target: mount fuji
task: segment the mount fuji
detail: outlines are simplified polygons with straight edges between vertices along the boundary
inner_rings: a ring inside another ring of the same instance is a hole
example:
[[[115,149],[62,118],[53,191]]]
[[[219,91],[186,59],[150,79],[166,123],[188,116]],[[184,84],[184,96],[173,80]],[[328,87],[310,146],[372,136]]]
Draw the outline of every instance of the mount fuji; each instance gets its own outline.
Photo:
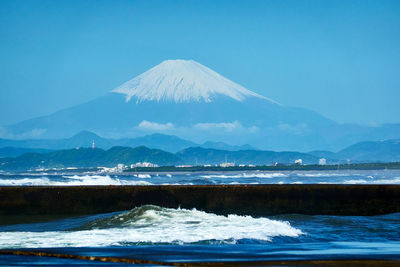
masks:
[[[264,149],[290,149],[302,151],[317,149],[336,149],[364,140],[386,139],[395,138],[400,129],[399,125],[395,125],[397,132],[374,129],[370,127],[341,125],[315,112],[305,109],[288,107],[248,89],[224,77],[207,67],[192,60],[167,60],[119,86],[108,93],[89,102],[58,111],[49,115],[24,121],[5,127],[8,137],[31,137],[35,135],[41,138],[63,138],[85,129],[107,137],[134,137],[152,133],[173,134],[196,142],[215,141],[224,141],[235,145],[248,144]]]
[[[241,102],[247,98],[254,97],[267,100],[271,102],[275,102],[267,98],[257,94],[231,81],[212,70],[192,60],[167,60],[120,86],[111,92],[120,93],[126,95],[126,101],[129,102],[133,96],[137,102],[149,101],[182,103],[189,102],[212,102],[218,96],[225,96]]]

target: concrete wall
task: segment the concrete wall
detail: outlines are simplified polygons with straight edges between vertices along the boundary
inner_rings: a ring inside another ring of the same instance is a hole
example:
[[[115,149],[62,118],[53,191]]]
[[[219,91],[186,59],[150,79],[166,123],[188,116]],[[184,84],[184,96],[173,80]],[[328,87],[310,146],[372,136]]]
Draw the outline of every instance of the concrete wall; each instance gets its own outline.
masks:
[[[94,186],[60,187],[0,187],[0,216],[13,215],[78,215],[100,213],[115,211],[128,210],[141,205],[152,204],[167,207],[197,208],[197,209],[218,214],[237,214],[259,216],[293,213],[308,214],[345,215],[373,215],[400,212],[400,185],[230,185],[174,186]]]

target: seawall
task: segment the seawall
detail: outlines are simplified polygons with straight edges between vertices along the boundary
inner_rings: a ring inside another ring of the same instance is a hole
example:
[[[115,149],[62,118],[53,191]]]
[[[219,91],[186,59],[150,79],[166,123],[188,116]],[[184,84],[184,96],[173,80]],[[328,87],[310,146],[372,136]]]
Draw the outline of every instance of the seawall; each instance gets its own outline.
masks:
[[[91,214],[127,210],[143,205],[150,204],[166,207],[177,208],[193,208],[218,214],[236,214],[258,216],[295,213],[303,214],[346,215],[375,215],[400,212],[400,185],[209,185],[187,186],[166,185],[164,186],[83,186],[53,187],[46,186],[0,187],[0,216],[58,216]]]

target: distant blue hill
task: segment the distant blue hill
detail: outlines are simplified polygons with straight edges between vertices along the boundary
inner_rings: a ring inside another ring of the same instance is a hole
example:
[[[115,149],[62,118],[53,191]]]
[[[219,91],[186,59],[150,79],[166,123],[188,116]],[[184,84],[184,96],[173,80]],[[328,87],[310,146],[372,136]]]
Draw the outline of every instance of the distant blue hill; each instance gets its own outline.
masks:
[[[248,164],[261,165],[271,165],[275,163],[292,164],[298,159],[302,159],[304,164],[317,164],[319,158],[308,154],[296,152],[280,152],[270,151],[250,150],[228,151],[226,150],[210,149],[198,147],[192,147],[183,150],[175,154],[179,157],[187,164],[193,165],[218,164],[226,162],[235,163],[236,165],[243,164],[250,165]]]
[[[66,150],[70,149],[91,147],[93,140],[96,147],[107,150],[115,146],[135,148],[141,146],[145,146],[151,149],[158,149],[167,152],[176,153],[182,162],[189,164],[217,164],[225,161],[225,157],[229,161],[242,164],[271,164],[275,162],[284,163],[293,163],[295,159],[302,158],[305,164],[318,163],[318,158],[326,158],[328,163],[345,162],[349,160],[352,162],[400,162],[400,139],[395,139],[383,141],[376,141],[360,142],[352,145],[338,152],[319,150],[306,153],[292,152],[280,152],[260,150],[249,145],[236,146],[227,144],[222,142],[207,142],[200,144],[171,135],[157,134],[152,134],[137,138],[111,139],[101,137],[94,133],[87,131],[82,131],[70,138],[62,139],[36,139],[18,140],[0,139],[0,157],[17,157],[26,153],[46,153],[58,150]]]
[[[307,153],[316,157],[330,159],[335,159],[335,160],[339,159],[338,155],[335,153],[330,151],[320,150],[315,150]]]
[[[87,148],[78,148],[66,150],[61,150],[48,153],[27,153],[15,158],[0,158],[0,169],[7,170],[26,170],[40,168],[51,168],[74,167],[98,167],[102,166],[107,167],[113,167],[120,163],[127,165],[133,164],[139,162],[151,162],[160,165],[168,165],[168,166],[180,164],[183,162],[174,154],[156,149],[150,149],[144,146],[140,146],[135,148],[125,147],[113,147],[108,150]]]
[[[133,138],[116,140],[116,142],[120,145],[132,147],[141,146],[146,146],[150,148],[155,148],[160,149],[171,152],[176,152],[185,148],[198,145],[196,143],[183,139],[173,135],[169,135],[154,133],[155,134],[146,135],[142,137]]]
[[[349,160],[352,162],[400,162],[400,139],[390,139],[392,140],[376,141],[371,141],[359,142],[348,147],[336,153],[328,151],[312,151],[307,154],[309,154],[317,157],[330,159],[333,160],[345,161]]]
[[[0,169],[9,171],[12,170],[25,170],[41,168],[89,167],[101,167],[99,166],[113,167],[120,163],[127,165],[145,161],[157,164],[161,166],[174,166],[184,164],[196,165],[215,164],[223,163],[227,160],[237,165],[242,164],[271,165],[277,162],[287,164],[294,163],[295,160],[301,158],[305,164],[314,164],[318,162],[318,158],[307,154],[295,152],[282,152],[250,150],[231,151],[193,147],[185,149],[175,154],[156,149],[150,149],[144,146],[140,146],[135,148],[125,147],[113,147],[107,150],[96,148],[79,148],[64,150],[60,150],[48,153],[27,153],[17,157],[11,158],[0,158]]]
[[[4,149],[2,156],[5,157],[12,157],[20,155],[24,153],[23,149],[42,149],[53,150],[68,149],[80,147],[91,147],[93,140],[97,148],[108,149],[114,146],[123,146],[130,147],[145,146],[150,148],[159,149],[174,153],[185,148],[199,146],[207,148],[212,148],[229,150],[252,149],[256,149],[253,147],[248,145],[236,146],[230,145],[223,142],[207,142],[201,145],[191,141],[183,139],[173,135],[168,135],[156,133],[135,138],[128,138],[116,139],[104,138],[90,131],[82,131],[69,138],[59,139],[28,139],[22,140],[0,139],[0,148],[10,147],[19,148],[18,150]]]
[[[34,148],[30,148],[12,147],[3,147],[1,148],[0,149],[0,158],[3,157],[15,157],[28,153],[48,153],[54,151],[49,149]]]
[[[235,151],[198,147],[192,147],[186,148],[174,154],[158,149],[151,149],[144,146],[139,146],[134,148],[117,146],[111,148],[107,150],[96,148],[79,148],[55,151],[51,152],[41,149],[6,148],[0,151],[14,151],[14,155],[24,152],[29,152],[15,157],[6,157],[0,158],[0,170],[23,170],[40,168],[71,167],[83,167],[114,166],[120,163],[127,165],[144,161],[151,162],[163,166],[169,166],[181,164],[198,165],[213,164],[211,165],[227,162],[235,163],[237,165],[243,164],[266,165],[271,165],[275,163],[288,164],[292,164],[298,159],[302,159],[303,164],[318,164],[320,158],[326,158],[328,164],[332,164],[346,162],[349,158],[353,163],[360,162],[400,162],[400,139],[375,142],[364,142],[358,143],[336,153],[325,151],[315,151],[308,153],[304,153],[289,151],[280,152],[256,150],[239,150]]]
[[[336,157],[342,159],[350,159],[356,162],[373,162],[377,161],[384,162],[400,162],[400,139],[393,139],[393,140],[360,142],[346,148],[336,153]]]
[[[232,151],[245,150],[258,150],[258,149],[252,146],[247,144],[243,145],[229,145],[223,142],[216,142],[208,141],[198,146],[205,148],[215,149]]]

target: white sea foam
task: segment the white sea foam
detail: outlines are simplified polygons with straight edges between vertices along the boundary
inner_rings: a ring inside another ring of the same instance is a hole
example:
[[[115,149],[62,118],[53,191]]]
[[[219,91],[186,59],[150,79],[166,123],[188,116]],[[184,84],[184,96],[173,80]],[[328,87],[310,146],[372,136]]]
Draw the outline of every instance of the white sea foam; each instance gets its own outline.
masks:
[[[151,175],[149,174],[136,174],[133,176],[140,178],[151,178]]]
[[[333,173],[322,175],[318,172],[313,173],[311,177],[299,176],[297,172],[247,172],[233,173],[213,173],[205,175],[201,174],[192,174],[180,181],[179,175],[170,177],[167,175],[158,176],[168,179],[160,179],[154,174],[137,174],[137,176],[94,174],[68,175],[31,175],[19,174],[13,177],[12,175],[0,175],[0,186],[47,186],[45,185],[58,186],[103,185],[149,185],[156,184],[175,185],[181,185],[202,184],[205,180],[207,183],[220,184],[247,184],[256,183],[263,184],[267,183],[274,184],[278,183],[281,184],[302,183],[307,184],[311,183],[326,184],[400,184],[400,178],[399,173],[376,172],[373,177],[367,173],[350,174],[349,172],[345,173],[338,177],[334,177]]]
[[[73,176],[63,176],[65,179],[65,181],[51,180],[47,177],[35,178],[11,179],[0,179],[0,185],[9,186],[28,186],[32,185],[39,186],[45,186],[49,185],[54,186],[66,186],[89,185],[152,185],[152,183],[146,181],[128,180],[124,180],[116,178],[111,177],[108,175],[87,175],[81,176],[75,175]]]
[[[190,183],[163,183],[160,185],[193,185],[195,184],[188,182]]]
[[[231,174],[223,175],[213,174],[200,176],[203,178],[208,178],[206,179],[215,178],[236,178],[234,179],[241,178],[272,178],[283,177],[287,177],[287,175],[283,173],[243,173],[239,174]]]
[[[47,185],[51,183],[49,179],[45,177],[41,177],[43,178],[32,178],[12,179],[0,179],[0,185],[3,186],[30,186],[35,185],[33,186],[43,185]]]
[[[265,241],[271,241],[273,237],[281,236],[296,237],[302,234],[301,230],[295,228],[285,221],[280,221],[263,218],[254,218],[250,216],[242,216],[234,215],[222,216],[195,210],[162,208],[155,206],[143,206],[110,218],[97,220],[72,231],[22,232],[0,232],[0,248],[37,247],[82,247],[121,246],[139,243],[170,243],[179,244],[206,241],[229,243],[233,243],[241,239],[253,239]]]
[[[366,184],[367,182],[366,180],[362,179],[352,179],[354,180],[349,180],[343,181],[343,184]]]
[[[400,184],[400,177],[396,177],[392,179],[381,179],[373,181],[374,184]]]
[[[395,177],[392,179],[381,179],[371,180],[367,181],[363,179],[351,180],[347,180],[342,183],[347,184],[400,184],[400,177]]]
[[[241,183],[239,182],[235,181],[228,184],[234,185],[238,185],[243,184],[248,185],[252,185],[261,184],[258,182],[244,183]]]
[[[340,172],[295,172],[293,173],[300,177],[346,177],[355,175],[355,174]]]

